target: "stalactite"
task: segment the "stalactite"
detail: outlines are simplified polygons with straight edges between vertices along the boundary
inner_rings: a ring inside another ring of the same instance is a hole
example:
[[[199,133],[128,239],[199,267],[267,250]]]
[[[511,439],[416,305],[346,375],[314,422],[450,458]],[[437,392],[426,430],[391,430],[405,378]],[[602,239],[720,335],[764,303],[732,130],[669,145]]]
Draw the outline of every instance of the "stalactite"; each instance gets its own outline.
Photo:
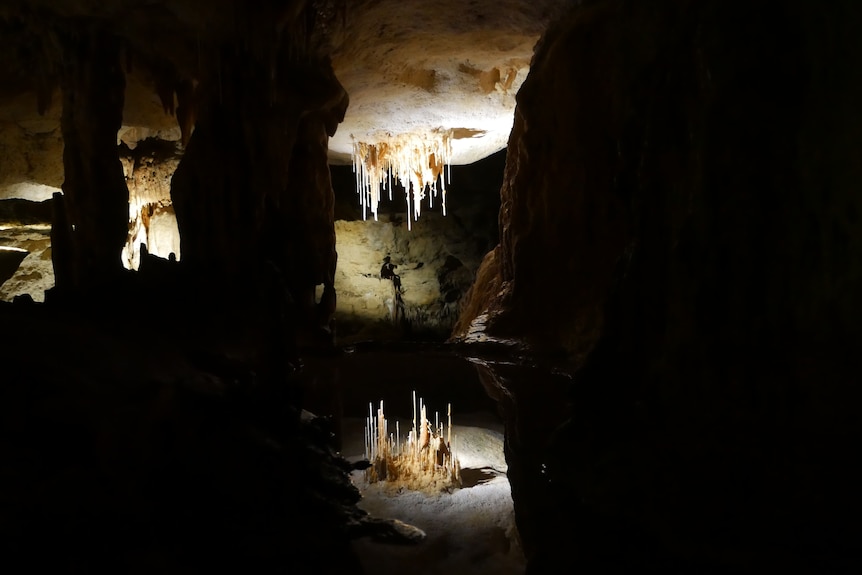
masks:
[[[404,186],[408,204],[408,229],[412,228],[411,220],[418,220],[422,209],[422,202],[427,196],[431,208],[438,191],[439,179],[442,209],[446,215],[446,187],[445,168],[450,164],[452,131],[446,130],[425,134],[405,134],[389,137],[375,143],[353,142],[353,166],[356,173],[357,190],[365,219],[369,210],[377,220],[381,191],[388,189],[391,200],[392,174]]]

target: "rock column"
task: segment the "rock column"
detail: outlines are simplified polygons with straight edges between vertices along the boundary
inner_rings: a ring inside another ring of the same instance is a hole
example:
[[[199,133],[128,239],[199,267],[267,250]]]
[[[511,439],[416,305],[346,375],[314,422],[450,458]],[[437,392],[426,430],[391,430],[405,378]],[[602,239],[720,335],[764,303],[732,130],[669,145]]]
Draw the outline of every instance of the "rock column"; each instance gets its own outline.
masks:
[[[67,36],[64,41],[64,58],[62,74],[63,108],[61,125],[64,142],[63,158],[65,173],[62,201],[63,205],[56,213],[66,215],[54,222],[54,239],[66,249],[56,250],[53,255],[55,269],[64,271],[56,275],[58,289],[82,289],[111,282],[122,271],[121,254],[128,231],[128,192],[118,155],[117,133],[121,125],[124,100],[125,78],[120,62],[121,42],[107,31],[92,30]]]
[[[300,309],[300,315],[310,323],[317,322],[313,288],[320,284],[326,285],[327,310],[321,321],[326,324],[334,306],[335,239],[332,190],[326,156],[328,138],[342,119],[348,101],[326,58],[300,50],[285,37],[267,47],[226,46],[205,57],[205,68],[198,90],[197,122],[184,156],[173,177],[171,193],[180,233],[183,265],[211,279],[209,286],[255,283],[275,268],[290,292],[290,298]],[[264,58],[259,51],[269,50]]]

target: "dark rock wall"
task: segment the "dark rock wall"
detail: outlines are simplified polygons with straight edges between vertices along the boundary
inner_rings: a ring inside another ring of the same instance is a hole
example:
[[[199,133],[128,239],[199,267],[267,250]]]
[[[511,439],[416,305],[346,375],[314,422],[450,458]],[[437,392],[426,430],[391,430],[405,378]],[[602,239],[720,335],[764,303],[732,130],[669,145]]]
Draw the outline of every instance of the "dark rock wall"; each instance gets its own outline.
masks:
[[[288,247],[284,257],[291,280],[291,288],[307,314],[312,314],[307,319],[317,327],[326,326],[335,311],[336,297],[334,282],[337,259],[334,220],[334,197],[327,158],[327,143],[331,128],[326,123],[334,121],[337,126],[337,118],[327,111],[328,116],[318,113],[306,115],[300,125],[300,137],[295,146],[291,157],[289,185],[291,192],[274,207],[274,212],[283,223],[282,229],[287,230],[288,236],[275,240],[283,243]],[[319,306],[315,302],[315,285],[324,285]],[[336,110],[338,117],[343,117],[345,107]]]
[[[128,194],[117,148],[117,134],[122,122],[125,78],[120,59],[121,42],[111,31],[103,27],[96,26],[82,32],[66,28],[57,34],[63,46],[63,62],[61,76],[63,107],[61,122],[64,144],[63,158],[65,177],[62,196],[57,199],[55,209],[64,211],[65,217],[54,222],[51,242],[59,247],[54,252],[56,285],[61,289],[89,287],[107,284],[122,271],[120,256],[128,231]]]
[[[785,569],[821,573],[858,569],[859,545],[850,526],[861,509],[854,449],[861,432],[852,408],[858,403],[862,268],[860,170],[862,43],[853,31],[862,20],[862,8],[850,1],[815,7],[804,2],[641,2],[610,0],[584,3],[550,31],[537,48],[530,76],[521,90],[502,191],[501,242],[485,270],[500,269],[475,287],[460,328],[486,310],[488,335],[521,337],[538,353],[564,350],[573,378],[570,413],[559,432],[510,449],[510,465],[531,459],[536,449],[545,448],[546,474],[532,469],[533,495],[545,500],[543,526],[518,519],[527,539],[539,542],[532,552],[530,572],[560,572],[560,564],[601,572],[650,567],[672,572],[759,573]],[[513,417],[527,418],[536,408],[515,404]]]
[[[349,548],[350,538],[379,532],[382,522],[354,506],[361,496],[348,477],[351,467],[332,448],[326,420],[302,418],[292,402],[291,385],[254,386],[255,374],[242,364],[226,362],[222,357],[187,353],[194,344],[179,330],[151,323],[139,326],[135,340],[127,337],[123,313],[101,322],[88,313],[57,314],[48,306],[0,304],[0,317],[7,328],[0,333],[4,371],[0,393],[0,450],[4,457],[0,485],[7,496],[0,503],[0,545],[7,572],[120,573],[361,573],[360,563]]]
[[[348,98],[333,74],[325,51],[311,41],[312,35],[322,33],[312,16],[320,17],[312,6],[304,8],[311,13],[293,21],[294,28],[267,28],[266,14],[252,10],[246,15],[255,34],[271,34],[270,43],[240,37],[220,47],[204,68],[196,94],[195,129],[172,181],[172,200],[179,226],[184,266],[201,273],[220,275],[225,282],[246,282],[259,276],[264,261],[278,269],[302,315],[312,326],[319,319],[313,296],[315,284],[325,283],[329,300],[334,300],[333,282],[335,247],[332,191],[326,159],[327,139],[343,118]],[[319,320],[326,325],[333,303]]]
[[[0,452],[6,455],[1,491],[15,495],[4,500],[0,512],[0,547],[9,564],[31,564],[33,570],[79,573],[118,572],[285,571],[308,573],[357,571],[358,564],[348,546],[349,538],[391,530],[390,523],[368,517],[354,505],[360,496],[347,477],[352,467],[328,447],[331,435],[324,421],[301,419],[303,377],[293,356],[290,289],[304,290],[318,281],[331,288],[334,259],[333,201],[326,161],[326,138],[342,118],[347,100],[330,67],[319,37],[328,2],[177,2],[165,3],[35,2],[15,9],[39,8],[47,40],[60,39],[65,183],[53,201],[53,252],[59,296],[44,306],[10,304],[2,306],[4,337]],[[177,264],[145,255],[139,273],[122,271],[120,256],[128,231],[128,194],[118,153],[117,132],[122,123],[125,68],[134,64],[171,76],[157,85],[169,113],[177,96],[185,135],[190,117],[197,120],[173,183],[173,198],[182,238],[182,261]],[[156,307],[159,321],[140,321],[131,336],[126,312]],[[191,76],[198,85],[193,96],[186,92]],[[0,18],[16,12],[2,6]]]
[[[290,160],[303,116],[336,106],[343,106],[344,92],[330,73],[287,61],[283,63],[276,80],[271,80],[268,69],[254,53],[237,57],[225,55],[220,61],[220,70],[209,77],[210,83],[202,85],[199,117],[184,157],[172,180],[172,197],[181,233],[183,257],[191,265],[223,268],[224,273],[235,274],[247,266],[246,261],[266,248],[264,242],[267,208],[280,206],[292,192],[302,196],[311,186],[297,176],[294,189],[288,190],[291,168]],[[310,140],[300,144],[300,153],[307,153],[308,146],[326,147],[326,140],[304,126],[302,134]],[[324,179],[311,185],[321,185],[326,190],[328,171],[325,163],[323,169]],[[331,211],[331,199],[319,206],[324,216]],[[326,219],[332,229],[332,213]],[[322,132],[319,117],[316,124]]]
[[[181,236],[182,267],[210,287],[250,285],[254,294],[267,261],[278,269],[305,317],[325,324],[334,307],[335,244],[332,191],[326,159],[327,140],[343,117],[348,101],[329,64],[329,37],[339,16],[339,2],[263,2],[252,5],[227,0],[202,11],[197,3],[180,0],[144,8],[132,2],[116,2],[98,12],[86,3],[37,3],[4,13],[12,28],[30,30],[34,48],[17,50],[39,64],[33,75],[47,69],[62,89],[65,182],[55,210],[52,236],[57,293],[116,285],[123,274],[121,255],[129,230],[128,193],[118,152],[117,134],[122,124],[126,74],[134,69],[150,81],[167,114],[176,115],[186,149],[173,179],[171,194]],[[326,285],[326,304],[319,309],[314,307],[314,285]]]

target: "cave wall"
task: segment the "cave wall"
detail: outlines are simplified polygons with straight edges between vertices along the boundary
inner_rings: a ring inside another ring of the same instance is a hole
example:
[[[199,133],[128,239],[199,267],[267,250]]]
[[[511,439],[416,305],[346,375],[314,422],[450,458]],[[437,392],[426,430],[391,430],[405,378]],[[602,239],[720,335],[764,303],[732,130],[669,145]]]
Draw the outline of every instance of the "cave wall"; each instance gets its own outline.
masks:
[[[303,322],[319,329],[328,328],[336,306],[335,274],[337,261],[336,234],[334,223],[334,197],[327,157],[328,138],[344,113],[347,101],[346,94],[342,91],[337,102],[339,107],[335,112],[314,113],[303,116],[299,129],[299,137],[294,147],[290,163],[289,188],[294,191],[272,207],[272,215],[282,223],[281,228],[289,232],[286,238],[272,238],[276,242],[282,242],[287,248],[283,256],[290,281],[290,287],[306,316]],[[315,298],[316,286],[323,286],[319,302]]]
[[[120,158],[129,194],[129,230],[122,256],[123,267],[138,270],[141,264],[141,244],[145,246],[146,253],[166,259],[173,257],[177,260],[182,260],[179,231],[171,199],[171,180],[182,157],[183,149],[174,142],[158,137],[152,137],[133,141],[133,147],[123,142],[120,146]]]
[[[503,294],[476,290],[477,310],[497,315],[496,331],[503,334],[512,323],[520,333],[577,350],[596,338],[604,319],[604,303],[623,252],[632,256],[651,227],[662,234],[678,268],[685,249],[702,256],[709,240],[726,253],[735,240],[740,251],[721,254],[733,265],[752,269],[714,277],[714,285],[739,284],[741,288],[782,292],[776,305],[787,311],[794,330],[812,333],[828,316],[840,332],[854,329],[835,307],[855,311],[855,299],[849,296],[861,273],[852,263],[860,239],[853,226],[857,205],[852,191],[855,114],[851,104],[855,88],[851,59],[858,53],[840,24],[842,9],[850,20],[856,16],[847,6],[814,13],[806,22],[804,9],[794,4],[780,10],[757,9],[779,20],[765,32],[755,16],[750,23],[711,5],[697,9],[673,3],[641,11],[642,23],[606,12],[633,10],[622,3],[595,2],[576,10],[566,25],[578,28],[563,35],[561,24],[540,46],[528,86],[521,90],[502,197],[499,279],[506,285]],[[723,36],[726,28],[744,24],[739,46]],[[676,33],[662,40],[650,38],[650,33],[672,27]],[[715,269],[719,262],[699,261],[689,265]],[[755,263],[765,249],[779,257]],[[783,277],[793,278],[798,290],[784,285]],[[788,265],[788,261],[807,262],[802,267]],[[475,312],[461,319],[468,326]],[[660,222],[645,214],[663,214]],[[720,241],[708,236],[733,235]],[[718,211],[736,218],[717,218]],[[830,310],[825,316],[814,309]]]
[[[334,307],[333,275],[335,264],[335,246],[332,191],[326,159],[327,140],[342,119],[349,99],[332,72],[325,49],[311,41],[311,35],[322,33],[314,18],[323,18],[312,5],[295,21],[296,29],[271,29],[270,14],[253,10],[247,15],[248,37],[262,36],[252,43],[244,36],[212,53],[196,88],[194,130],[171,182],[171,198],[180,231],[183,265],[197,275],[202,275],[232,287],[274,281],[285,286],[303,322],[311,326],[326,325]],[[313,296],[316,284],[325,285],[328,300],[319,309]],[[274,269],[278,279],[265,279]],[[254,298],[254,290],[242,292]]]
[[[528,464],[513,482],[513,493],[530,499],[535,522],[520,513],[519,528],[529,542],[530,572],[560,572],[560,564],[601,572],[650,567],[672,572],[759,573],[781,568],[831,574],[858,566],[858,544],[847,527],[861,508],[852,453],[861,431],[852,407],[858,403],[862,268],[860,165],[862,44],[854,31],[862,19],[859,4],[844,1],[816,7],[804,2],[640,2],[611,0],[582,3],[548,32],[537,48],[530,74],[520,92],[502,193],[501,244],[487,258],[453,339],[517,337],[536,353],[563,352],[572,378],[569,414],[559,417],[560,430],[527,443],[510,436],[510,464],[537,462],[533,452],[543,448],[544,472]],[[514,406],[509,418],[522,426],[536,406]]]
[[[335,77],[329,59],[331,37],[343,6],[338,2],[268,2],[251,5],[225,0],[202,10],[195,2],[177,1],[146,6],[120,1],[97,11],[90,4],[38,2],[12,7],[0,13],[4,35],[0,48],[11,56],[1,68],[14,82],[2,95],[0,109],[18,118],[18,99],[29,97],[44,120],[12,127],[44,132],[60,108],[64,180],[61,194],[54,194],[51,242],[57,298],[86,292],[108,294],[134,281],[122,268],[140,269],[139,245],[147,242],[149,255],[176,256],[190,289],[212,292],[215,300],[254,300],[265,283],[284,285],[291,295],[284,295],[309,323],[326,325],[335,307],[334,279],[335,251],[332,192],[326,158],[328,140],[345,114],[348,97]],[[8,177],[50,180],[45,171],[28,165],[28,171]],[[313,297],[316,284],[325,286],[326,299],[318,306]],[[61,105],[49,105],[58,86]],[[28,148],[19,153],[29,163]]]
[[[43,301],[44,291],[54,284],[53,270],[51,258],[50,225],[52,210],[52,199],[39,202],[18,198],[0,199],[0,251],[5,251],[3,271],[0,275],[0,301],[11,301],[18,296],[29,296],[35,301]],[[13,257],[18,250],[23,250],[24,258]]]
[[[55,105],[43,115],[38,114],[34,104],[34,93],[28,90],[20,95],[0,98],[0,157],[4,158],[0,166],[0,200],[9,198],[24,199],[38,202],[50,198],[52,193],[59,190],[63,180],[63,144],[60,127],[60,105]],[[59,90],[56,99],[60,99]],[[7,79],[12,84],[14,79]]]
[[[356,176],[350,166],[330,166],[336,203],[335,209],[338,261],[335,277],[335,285],[338,296],[335,316],[339,341],[343,344],[365,340],[423,340],[443,341],[449,336],[485,252],[498,241],[497,216],[500,204],[499,191],[505,164],[505,150],[478,162],[463,166],[451,166],[447,186],[447,210],[444,216],[439,201],[408,227],[407,217],[410,212],[402,188],[396,186],[391,200],[385,195],[379,207],[379,217],[364,219],[356,187]],[[392,281],[379,277],[384,258],[388,254],[400,279],[403,293],[397,295]]]
[[[64,144],[63,151],[64,178],[62,194],[55,194],[54,208],[61,214],[53,221],[52,238],[56,285],[61,289],[88,287],[111,283],[121,270],[120,254],[125,243],[128,230],[128,193],[117,149],[117,133],[121,127],[125,86],[125,77],[120,60],[121,42],[109,29],[98,27],[80,34],[68,29],[58,35],[63,46],[64,61],[61,73],[63,104],[61,123]]]

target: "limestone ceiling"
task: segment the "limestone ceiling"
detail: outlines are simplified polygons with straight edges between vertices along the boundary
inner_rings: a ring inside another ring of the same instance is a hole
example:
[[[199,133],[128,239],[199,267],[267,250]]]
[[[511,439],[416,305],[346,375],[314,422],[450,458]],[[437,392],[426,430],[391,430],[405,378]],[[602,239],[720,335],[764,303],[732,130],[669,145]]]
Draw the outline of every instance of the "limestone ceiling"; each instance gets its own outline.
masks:
[[[351,98],[346,116],[330,143],[332,163],[350,163],[353,142],[375,143],[405,134],[447,133],[452,137],[452,164],[472,163],[505,147],[511,126],[516,92],[526,77],[534,44],[557,10],[572,0],[352,0],[341,5],[340,16],[330,30],[335,72]],[[0,93],[0,197],[45,198],[62,183],[62,141],[59,128],[59,96],[45,116],[36,115],[37,99],[31,63],[19,57],[29,38],[37,37],[45,15],[71,22],[94,20],[111,23],[138,53],[172,59],[180,73],[189,72],[197,59],[195,47],[202,37],[216,38],[239,33],[254,38],[256,25],[282,26],[293,17],[285,7],[302,6],[304,2],[262,2],[251,6],[231,0],[200,1],[84,0],[0,0],[0,74],[4,80]],[[138,68],[128,76],[123,129],[118,137],[129,145],[150,136],[177,141],[180,133],[173,118],[166,117],[147,72]],[[245,20],[237,16],[240,4],[245,12]]]
[[[354,141],[375,144],[402,135],[450,132],[452,139],[451,164],[469,164],[504,148],[511,128],[516,94],[528,71],[534,45],[557,9],[566,2],[559,0],[441,0],[434,1],[370,0],[351,3],[346,15],[347,25],[334,54],[333,63],[336,74],[351,98],[345,119],[330,142],[330,160],[334,163],[350,163]]]

